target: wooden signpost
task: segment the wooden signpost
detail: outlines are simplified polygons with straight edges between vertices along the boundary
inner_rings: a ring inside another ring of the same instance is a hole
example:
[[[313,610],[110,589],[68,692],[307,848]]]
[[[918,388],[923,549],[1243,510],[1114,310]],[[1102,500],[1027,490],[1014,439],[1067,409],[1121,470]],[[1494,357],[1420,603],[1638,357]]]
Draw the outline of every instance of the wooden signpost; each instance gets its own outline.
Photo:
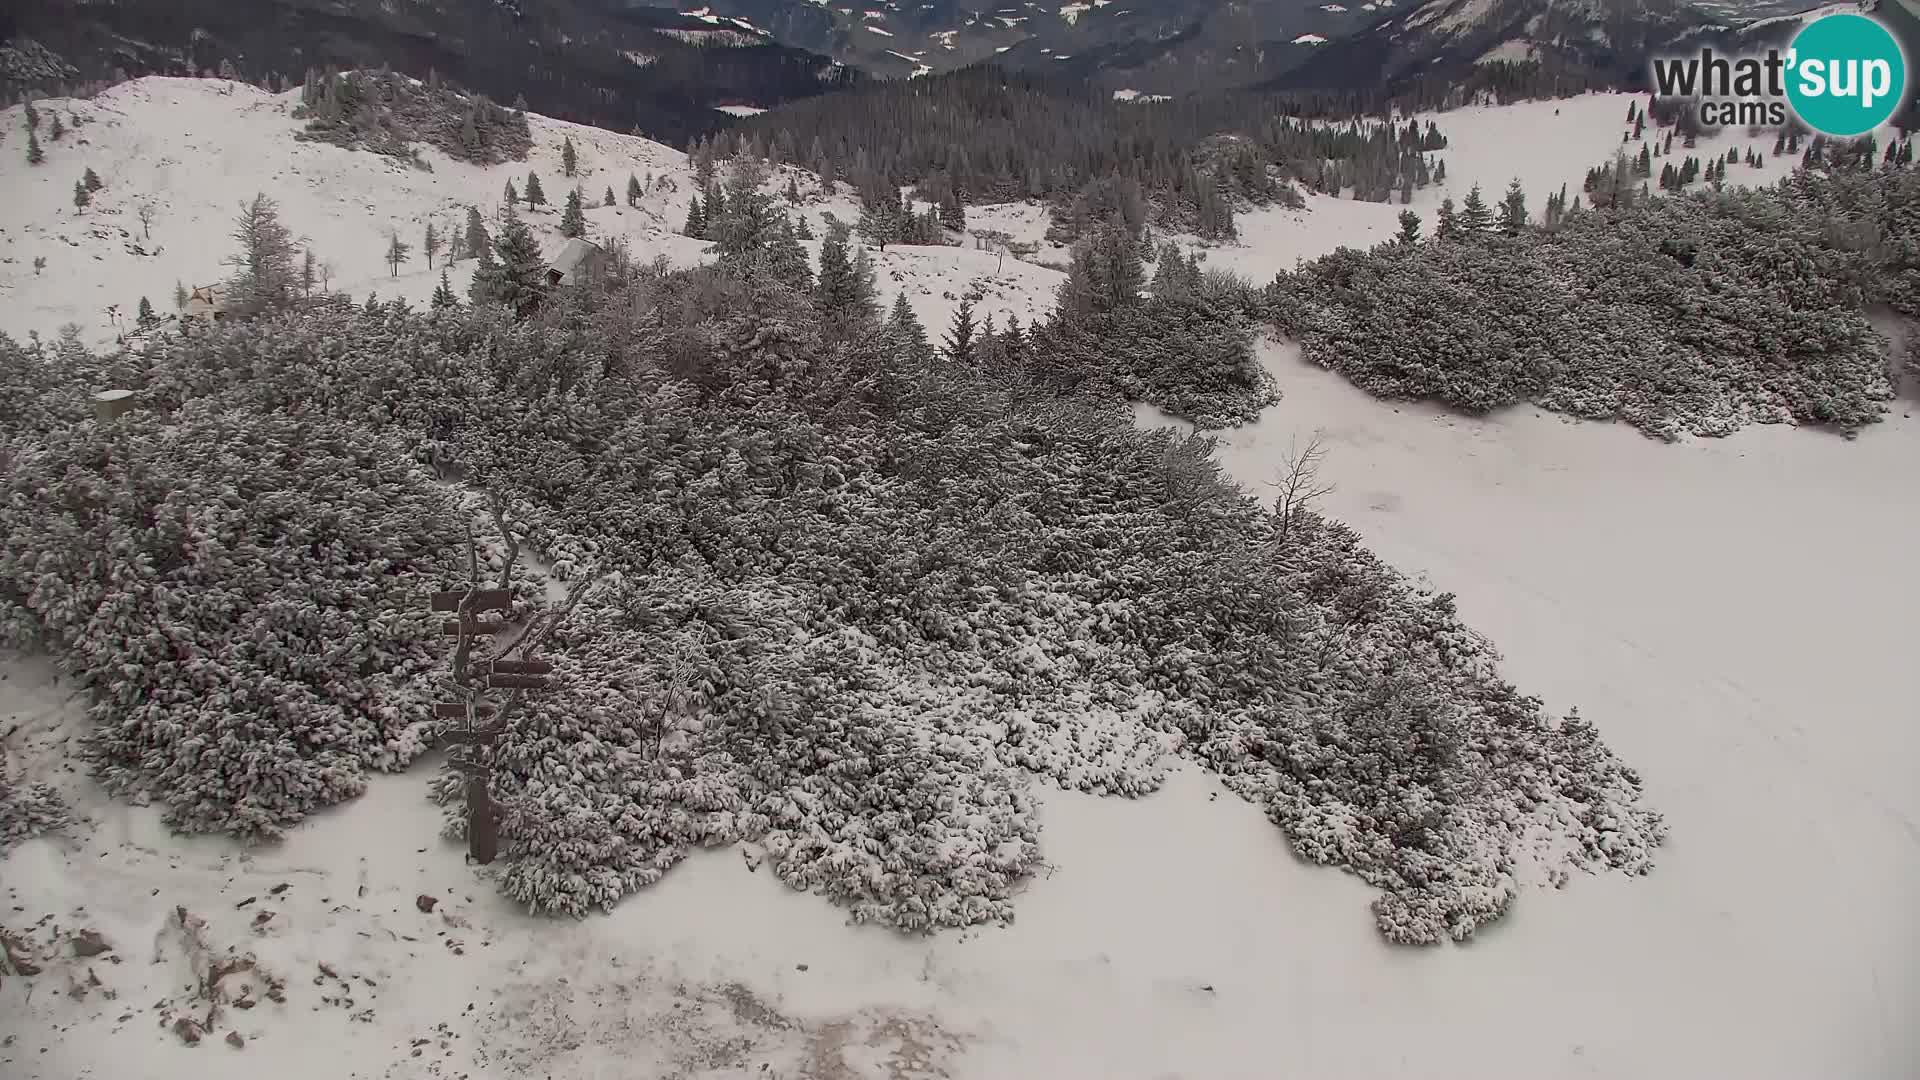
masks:
[[[438,612],[460,612],[464,604],[469,612],[476,612],[492,610],[508,610],[511,606],[511,595],[508,589],[476,589],[471,591],[448,591],[433,593],[431,599],[431,610]]]
[[[442,623],[442,633],[459,639],[453,659],[455,683],[465,691],[468,700],[435,703],[434,716],[463,723],[443,736],[448,744],[465,749],[456,751],[450,763],[466,777],[469,853],[474,862],[488,864],[498,855],[498,817],[489,789],[492,769],[484,754],[505,730],[507,719],[524,698],[524,691],[551,689],[552,663],[541,660],[469,660],[475,640],[485,637],[497,640],[509,627],[503,618],[480,619],[480,611],[510,611],[512,594],[505,588],[485,589],[475,588],[432,593],[431,611],[456,613]],[[525,654],[543,638],[530,625],[517,643]],[[503,705],[484,700],[488,690],[516,690]]]
[[[520,537],[508,520],[508,500],[501,491],[487,491],[488,509],[504,549],[496,587],[481,587],[481,548],[468,521],[467,586],[431,594],[430,610],[453,615],[442,623],[442,633],[458,639],[451,658],[453,682],[463,700],[438,702],[433,707],[434,717],[452,722],[440,737],[450,747],[449,766],[464,776],[470,858],[481,865],[494,861],[498,852],[500,818],[490,792],[494,745],[511,726],[529,691],[552,690],[553,664],[533,657],[594,586],[574,587],[562,607],[529,615],[522,624],[512,621],[513,594],[509,588],[520,549]],[[486,660],[473,658],[476,642],[491,641]],[[506,691],[502,698],[490,699],[490,691]]]

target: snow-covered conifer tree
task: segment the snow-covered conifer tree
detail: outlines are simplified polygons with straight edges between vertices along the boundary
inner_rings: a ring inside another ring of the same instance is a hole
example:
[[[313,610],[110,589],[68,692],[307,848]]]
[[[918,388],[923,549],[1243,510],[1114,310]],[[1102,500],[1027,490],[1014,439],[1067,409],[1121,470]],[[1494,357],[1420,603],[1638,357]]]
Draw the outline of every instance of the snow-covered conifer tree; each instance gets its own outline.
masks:
[[[933,352],[924,329],[907,300],[906,292],[897,293],[887,325],[888,334],[902,358],[922,362],[932,359]]]
[[[285,307],[292,302],[299,278],[295,265],[296,239],[280,219],[277,203],[262,193],[241,207],[232,236],[239,250],[226,261],[236,271],[228,286],[230,309],[240,314],[254,314]]]
[[[975,342],[975,325],[973,315],[972,297],[968,295],[962,297],[945,336],[943,354],[949,362],[957,364],[972,362]]]
[[[581,192],[577,187],[568,192],[559,228],[561,235],[570,238],[584,237],[586,229]]]
[[[464,246],[469,256],[485,262],[491,259],[491,240],[484,225],[484,221],[477,207],[468,206],[466,219]]]
[[[485,259],[475,273],[469,294],[474,304],[495,303],[506,305],[520,318],[530,317],[538,309],[544,294],[545,264],[530,228],[510,209],[494,241],[491,265]]]
[[[965,219],[964,206],[956,184],[949,177],[943,188],[939,202],[939,222],[947,229],[958,231],[965,231]]]
[[[1396,239],[1402,245],[1409,246],[1419,243],[1421,239],[1421,220],[1418,214],[1408,209],[1403,209],[1399,214],[1398,220],[1400,227]]]
[[[1475,184],[1470,190],[1460,209],[1457,221],[1460,232],[1467,236],[1480,236],[1491,230],[1493,223],[1493,215],[1491,209],[1486,205],[1479,186]]]
[[[1510,184],[1502,203],[1499,218],[1499,228],[1509,235],[1515,235],[1527,227],[1529,220],[1525,194],[1516,177]]]
[[[397,231],[389,231],[389,241],[384,254],[384,260],[390,267],[390,276],[397,277],[398,267],[408,261],[411,250],[411,245],[402,240]]]

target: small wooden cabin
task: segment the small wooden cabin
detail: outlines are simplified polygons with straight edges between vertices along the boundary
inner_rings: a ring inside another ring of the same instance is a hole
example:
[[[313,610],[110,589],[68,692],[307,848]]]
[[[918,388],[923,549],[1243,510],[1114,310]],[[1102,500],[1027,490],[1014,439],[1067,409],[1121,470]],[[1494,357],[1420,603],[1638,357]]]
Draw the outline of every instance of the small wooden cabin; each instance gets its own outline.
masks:
[[[224,319],[227,315],[227,307],[223,295],[224,287],[216,285],[195,287],[191,292],[183,318],[211,321]]]
[[[546,282],[550,287],[562,286],[591,281],[603,272],[608,260],[608,254],[602,249],[588,240],[572,237],[551,262],[546,274]]]

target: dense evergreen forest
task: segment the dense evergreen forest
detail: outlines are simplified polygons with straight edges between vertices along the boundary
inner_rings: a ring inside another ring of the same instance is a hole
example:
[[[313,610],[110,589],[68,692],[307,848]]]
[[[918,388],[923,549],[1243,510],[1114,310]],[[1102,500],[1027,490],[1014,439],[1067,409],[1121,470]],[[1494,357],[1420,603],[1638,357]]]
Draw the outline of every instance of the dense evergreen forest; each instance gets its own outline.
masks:
[[[1628,770],[1578,717],[1554,718],[1498,676],[1491,647],[1459,622],[1450,597],[1421,590],[1363,550],[1353,532],[1297,503],[1262,506],[1220,478],[1208,440],[1135,430],[1121,397],[1138,386],[1224,405],[1261,392],[1245,344],[1252,293],[1167,252],[1146,300],[1137,244],[1108,222],[1084,242],[1055,321],[978,333],[964,308],[936,348],[905,305],[879,310],[868,264],[836,228],[815,269],[793,258],[792,228],[746,177],[728,194],[712,265],[683,271],[636,264],[619,249],[594,283],[548,289],[524,223],[506,218],[466,305],[445,294],[426,312],[370,301],[294,306],[292,252],[272,230],[249,229],[239,264],[260,316],[161,337],[142,353],[91,354],[74,342],[0,342],[0,452],[9,461],[0,508],[0,628],[9,642],[37,642],[94,691],[89,755],[109,788],[154,800],[180,829],[267,836],[361,789],[366,772],[401,769],[450,735],[429,710],[446,647],[425,595],[463,579],[469,491],[500,498],[507,529],[576,590],[580,604],[553,639],[559,688],[531,702],[480,754],[498,804],[506,894],[539,910],[582,913],[656,880],[694,846],[757,840],[782,880],[832,896],[860,918],[918,930],[1005,918],[1042,855],[1030,777],[1122,796],[1154,790],[1176,751],[1201,760],[1281,825],[1303,857],[1347,868],[1381,890],[1374,917],[1392,941],[1462,939],[1508,908],[1519,849],[1554,835],[1564,864],[1645,872],[1665,830]],[[134,387],[141,407],[109,424],[93,420],[88,390]],[[1100,344],[1114,328],[1174,322],[1147,346],[1110,353]],[[435,781],[456,834],[469,825],[455,773]],[[519,613],[552,603],[525,572],[511,582]],[[48,812],[25,792],[0,817]],[[1214,359],[1188,364],[1188,339]]]
[[[1357,187],[1358,197],[1381,202],[1431,181],[1428,154],[1447,145],[1439,130],[1374,122],[1325,123],[1309,119],[1305,104],[1279,95],[1233,95],[1148,103],[1116,102],[1103,92],[988,66],[925,78],[872,84],[749,119],[730,138],[771,146],[784,159],[855,183],[864,190],[936,179],[961,189],[968,203],[1043,198],[1066,208],[1092,184],[1119,181],[1135,185],[1144,198],[1178,227],[1197,228],[1203,206],[1218,200],[1263,203],[1285,196],[1279,180],[1295,179],[1323,190]],[[1080,226],[1070,225],[1064,238],[1078,236]]]

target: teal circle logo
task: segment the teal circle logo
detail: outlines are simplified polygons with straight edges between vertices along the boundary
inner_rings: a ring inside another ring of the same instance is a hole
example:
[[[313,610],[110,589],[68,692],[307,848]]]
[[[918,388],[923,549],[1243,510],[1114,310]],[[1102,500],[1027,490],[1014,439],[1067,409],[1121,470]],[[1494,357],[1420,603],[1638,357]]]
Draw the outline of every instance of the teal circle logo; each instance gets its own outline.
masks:
[[[1839,13],[1816,18],[1804,26],[1793,39],[1788,56],[1787,98],[1791,109],[1808,128],[1830,136],[1849,138],[1864,135],[1888,121],[1906,100],[1908,67],[1899,42],[1879,21],[1861,14]]]

